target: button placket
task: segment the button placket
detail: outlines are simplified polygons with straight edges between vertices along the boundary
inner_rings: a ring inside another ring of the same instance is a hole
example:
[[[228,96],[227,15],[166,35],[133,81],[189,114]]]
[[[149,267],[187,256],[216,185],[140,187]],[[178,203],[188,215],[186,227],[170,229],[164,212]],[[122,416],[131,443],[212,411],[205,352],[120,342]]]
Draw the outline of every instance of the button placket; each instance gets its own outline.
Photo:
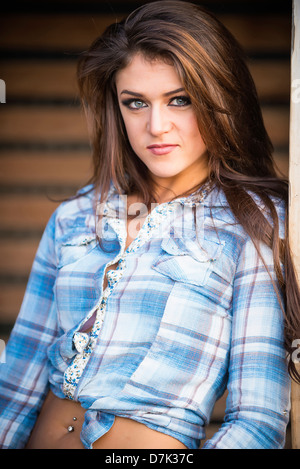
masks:
[[[175,200],[160,205],[154,208],[152,212],[147,216],[137,236],[126,250],[125,249],[127,234],[126,224],[123,219],[111,218],[107,221],[115,231],[118,237],[121,246],[120,253],[111,261],[105,266],[104,273],[108,266],[118,263],[117,269],[107,272],[108,285],[104,291],[97,305],[88,315],[89,319],[96,311],[96,318],[91,333],[87,334],[78,332],[74,333],[74,345],[78,353],[73,360],[65,372],[64,377],[63,389],[64,393],[69,399],[73,400],[75,396],[76,390],[80,379],[96,344],[103,325],[106,309],[107,300],[122,276],[126,264],[125,260],[128,254],[137,250],[150,239],[154,231],[158,229],[162,221],[169,215],[173,213],[179,200]],[[81,323],[81,327],[86,322],[87,318]]]
[[[73,345],[77,351],[77,352],[81,354],[84,350],[88,344],[90,339],[89,334],[81,332],[75,332],[73,338]]]

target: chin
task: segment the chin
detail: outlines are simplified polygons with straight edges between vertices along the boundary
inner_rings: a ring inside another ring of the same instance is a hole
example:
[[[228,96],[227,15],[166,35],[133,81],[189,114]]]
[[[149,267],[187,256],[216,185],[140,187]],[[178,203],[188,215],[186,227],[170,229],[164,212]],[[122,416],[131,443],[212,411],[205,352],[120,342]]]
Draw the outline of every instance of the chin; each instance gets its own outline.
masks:
[[[156,173],[152,172],[152,176],[153,174],[154,178],[158,179],[165,180],[171,179],[177,176],[177,174],[171,173],[158,173],[158,172]]]
[[[182,170],[174,170],[174,168],[167,170],[162,170],[162,168],[152,168],[148,168],[150,172],[154,177],[163,178],[172,178],[180,175],[180,174]]]

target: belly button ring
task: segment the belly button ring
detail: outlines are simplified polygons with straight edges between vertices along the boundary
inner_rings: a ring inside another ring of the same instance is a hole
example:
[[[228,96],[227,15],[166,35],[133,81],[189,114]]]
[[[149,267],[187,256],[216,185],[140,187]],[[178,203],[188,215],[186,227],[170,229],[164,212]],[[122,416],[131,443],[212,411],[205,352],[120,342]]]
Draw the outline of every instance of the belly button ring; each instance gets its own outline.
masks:
[[[73,425],[69,425],[67,429],[68,432],[73,432],[75,429]],[[77,417],[73,417],[73,421],[77,421]]]

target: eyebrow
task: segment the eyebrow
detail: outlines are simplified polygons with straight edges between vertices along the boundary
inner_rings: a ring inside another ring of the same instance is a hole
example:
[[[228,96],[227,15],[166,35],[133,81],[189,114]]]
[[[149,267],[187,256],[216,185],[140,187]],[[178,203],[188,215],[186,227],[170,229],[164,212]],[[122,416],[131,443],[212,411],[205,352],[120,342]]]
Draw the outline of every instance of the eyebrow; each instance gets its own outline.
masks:
[[[138,93],[124,89],[120,94],[127,94],[131,95],[135,97],[139,97],[139,98],[143,97],[143,94],[139,93]],[[174,94],[180,92],[185,91],[185,89],[183,88],[180,88],[173,90],[163,94],[164,97],[166,97]]]

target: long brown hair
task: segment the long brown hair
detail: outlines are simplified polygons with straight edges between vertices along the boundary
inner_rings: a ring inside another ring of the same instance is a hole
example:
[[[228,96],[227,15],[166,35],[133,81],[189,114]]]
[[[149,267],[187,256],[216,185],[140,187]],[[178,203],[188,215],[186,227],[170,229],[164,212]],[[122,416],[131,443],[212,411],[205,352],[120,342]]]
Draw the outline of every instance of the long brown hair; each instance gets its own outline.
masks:
[[[300,338],[300,296],[288,241],[288,217],[286,213],[286,235],[284,241],[279,238],[279,223],[273,197],[283,200],[288,208],[288,181],[277,175],[272,155],[273,147],[265,128],[255,86],[246,64],[244,53],[230,32],[210,13],[203,8],[187,2],[167,0],[150,3],[138,8],[125,19],[110,26],[103,33],[80,58],[78,66],[78,80],[81,97],[90,123],[94,168],[92,182],[103,203],[107,195],[111,180],[119,191],[128,194],[137,193],[146,205],[156,200],[147,168],[134,153],[129,143],[118,105],[115,83],[116,72],[127,66],[135,53],[141,53],[147,58],[160,58],[174,65],[190,98],[195,110],[201,135],[206,144],[209,160],[209,179],[213,185],[224,191],[230,207],[237,220],[251,237],[256,246],[262,241],[272,248],[274,256],[274,264],[280,292],[284,300],[283,308],[285,323],[285,347],[289,358],[288,367],[291,377],[300,383],[300,376],[292,359],[294,339]],[[249,193],[251,191],[258,195],[269,212],[271,224],[266,218]]]

